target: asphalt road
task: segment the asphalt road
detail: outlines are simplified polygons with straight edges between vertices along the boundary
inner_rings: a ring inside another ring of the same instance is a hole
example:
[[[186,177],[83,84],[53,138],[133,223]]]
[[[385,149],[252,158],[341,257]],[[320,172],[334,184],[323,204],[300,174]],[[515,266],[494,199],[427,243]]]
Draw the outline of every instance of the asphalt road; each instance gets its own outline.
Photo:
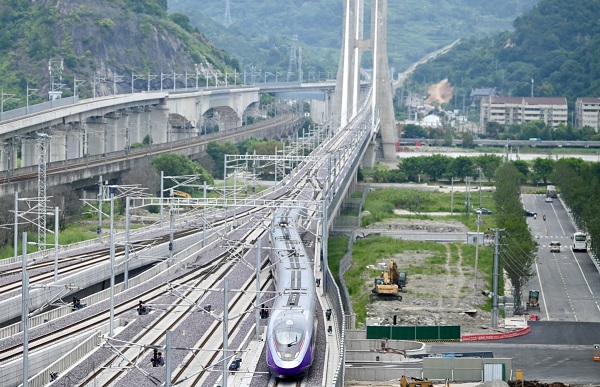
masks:
[[[524,292],[533,289],[540,291],[541,321],[530,323],[531,330],[529,334],[511,339],[495,341],[455,343],[434,343],[428,350],[433,353],[450,352],[493,351],[495,357],[508,357],[513,359],[513,370],[522,369],[526,380],[536,380],[547,383],[556,382],[575,384],[590,384],[600,387],[600,361],[594,362],[595,349],[593,344],[600,344],[600,273],[587,253],[580,252],[574,253],[571,249],[571,236],[576,229],[568,213],[559,199],[554,199],[552,203],[545,203],[545,195],[522,195],[525,210],[537,212],[537,218],[529,217],[527,219],[532,235],[539,243],[538,258],[533,268],[536,274],[525,287]],[[550,241],[560,241],[562,245],[560,253],[551,253],[549,247]],[[546,214],[546,222],[542,219]]]
[[[554,199],[552,203],[546,203],[544,195],[522,195],[525,209],[537,212],[538,219],[528,218],[528,222],[532,235],[539,242],[538,258],[533,268],[537,274],[527,283],[524,293],[531,289],[540,290],[540,314],[543,321],[600,322],[600,275],[590,256],[584,252],[573,252],[571,248],[572,243],[571,236],[576,230],[570,217],[560,200]],[[551,241],[559,241],[561,245],[561,253],[550,252],[549,245]],[[600,331],[597,339],[600,343]],[[543,214],[547,216],[543,222]]]

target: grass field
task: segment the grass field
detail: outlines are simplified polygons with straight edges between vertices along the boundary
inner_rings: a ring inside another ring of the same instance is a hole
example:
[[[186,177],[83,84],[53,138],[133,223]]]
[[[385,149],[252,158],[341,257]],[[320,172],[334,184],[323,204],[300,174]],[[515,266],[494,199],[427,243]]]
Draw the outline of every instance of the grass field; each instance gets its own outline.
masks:
[[[417,253],[430,255],[419,264],[413,264],[407,265],[397,260],[399,270],[407,271],[410,283],[410,276],[421,275],[435,276],[453,274],[447,273],[444,266],[446,262],[446,247],[442,243],[398,240],[388,237],[373,237],[359,240],[353,245],[352,266],[345,274],[344,279],[353,303],[353,308],[359,322],[364,322],[366,317],[366,307],[369,302],[369,294],[364,291],[365,283],[380,275],[380,269],[368,269],[368,265],[373,265],[381,261],[386,261],[399,254],[406,253]],[[491,283],[493,249],[489,247],[479,247],[478,270],[481,276],[478,280],[480,284]],[[339,261],[346,251],[347,238],[329,238],[329,260],[330,268],[336,275],[339,265]],[[470,269],[463,271],[471,273],[475,271],[475,246],[471,245],[461,244],[463,255],[462,267]],[[451,250],[451,263],[455,264],[459,261],[457,245],[453,243],[449,245]],[[419,295],[423,297],[433,295]],[[489,305],[483,309],[490,309]]]
[[[368,211],[369,215],[363,216],[361,223],[362,227],[389,218],[400,218],[398,217],[425,219],[452,220],[461,222],[471,230],[476,232],[477,226],[477,214],[472,211],[465,213],[465,206],[466,196],[465,192],[446,193],[437,191],[423,191],[407,189],[399,189],[387,188],[370,192],[367,196],[364,206],[364,210]],[[495,204],[492,192],[482,192],[481,200],[482,206],[494,212]],[[486,227],[495,227],[494,216],[484,215],[482,219]],[[479,208],[479,192],[470,195],[472,208]],[[410,215],[398,215],[393,212],[398,209],[403,209],[414,212]],[[426,213],[435,212],[454,213],[454,215],[440,216],[431,216]]]

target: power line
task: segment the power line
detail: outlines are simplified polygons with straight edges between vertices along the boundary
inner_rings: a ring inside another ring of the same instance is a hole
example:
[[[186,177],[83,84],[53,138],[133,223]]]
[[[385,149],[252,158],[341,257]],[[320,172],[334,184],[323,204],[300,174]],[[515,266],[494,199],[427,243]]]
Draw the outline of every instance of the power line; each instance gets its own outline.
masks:
[[[225,8],[225,12],[223,24],[224,27],[227,28],[232,24],[230,9],[230,1],[228,0],[226,0]]]

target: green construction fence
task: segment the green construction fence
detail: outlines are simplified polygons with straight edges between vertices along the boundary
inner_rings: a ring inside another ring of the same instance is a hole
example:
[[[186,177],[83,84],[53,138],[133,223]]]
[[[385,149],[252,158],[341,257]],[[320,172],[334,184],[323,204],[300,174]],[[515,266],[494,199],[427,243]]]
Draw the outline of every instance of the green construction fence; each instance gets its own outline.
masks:
[[[367,326],[366,331],[366,335],[367,339],[379,339],[386,338],[392,340],[430,341],[460,341],[461,337],[461,326]]]

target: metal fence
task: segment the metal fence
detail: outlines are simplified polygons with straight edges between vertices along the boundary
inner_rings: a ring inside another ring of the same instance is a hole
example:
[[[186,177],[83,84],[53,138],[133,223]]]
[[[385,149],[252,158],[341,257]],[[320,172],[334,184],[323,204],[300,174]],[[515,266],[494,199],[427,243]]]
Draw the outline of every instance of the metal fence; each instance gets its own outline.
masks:
[[[33,377],[28,379],[28,387],[41,387],[46,386],[53,381],[51,377],[51,373],[56,373],[59,375],[79,361],[84,357],[97,348],[101,341],[101,332],[96,330],[93,334],[72,350],[67,353],[58,360],[54,362]]]
[[[206,245],[200,241],[177,253],[173,257],[174,265],[164,261],[132,278],[128,282],[128,288],[132,288],[145,282],[156,276],[165,270],[174,271],[186,264],[185,260],[199,252],[203,248],[217,241],[222,231],[212,233],[206,240]],[[72,306],[69,304],[30,318],[28,326],[32,328],[43,324],[67,315],[73,312]],[[111,289],[109,288],[81,299],[82,303],[89,306],[106,300],[110,298]],[[0,339],[12,336],[22,332],[22,321],[0,329]],[[115,284],[115,294],[119,294],[125,290],[124,283]],[[222,226],[222,228],[226,228],[230,226]]]
[[[74,104],[80,101],[78,96],[71,96],[73,97],[68,97],[56,99],[41,103],[11,110],[3,112],[0,112],[0,122],[17,118],[25,116],[31,114],[38,113],[42,111]]]

